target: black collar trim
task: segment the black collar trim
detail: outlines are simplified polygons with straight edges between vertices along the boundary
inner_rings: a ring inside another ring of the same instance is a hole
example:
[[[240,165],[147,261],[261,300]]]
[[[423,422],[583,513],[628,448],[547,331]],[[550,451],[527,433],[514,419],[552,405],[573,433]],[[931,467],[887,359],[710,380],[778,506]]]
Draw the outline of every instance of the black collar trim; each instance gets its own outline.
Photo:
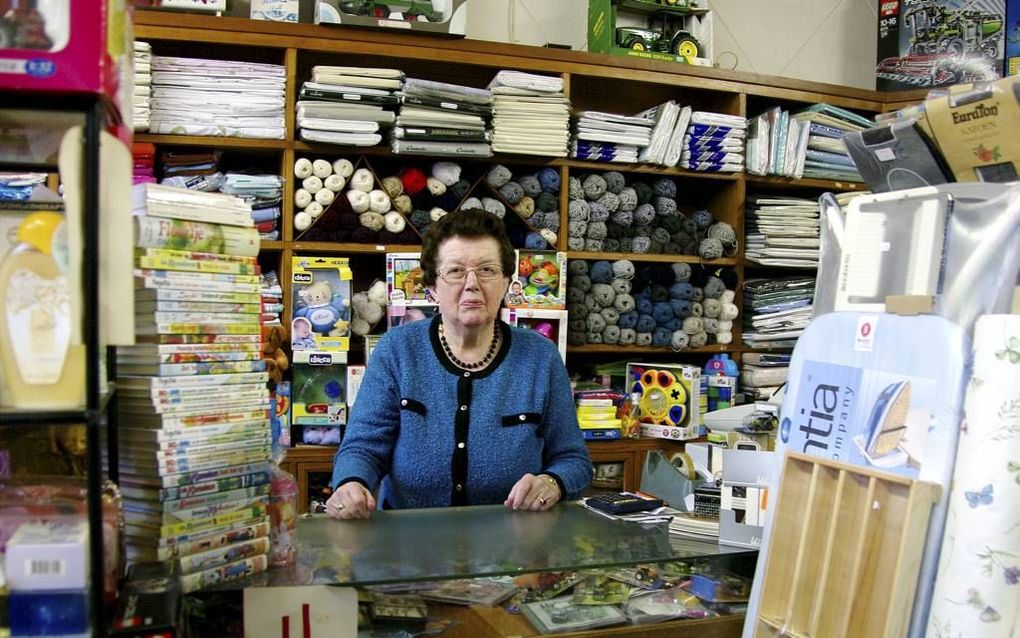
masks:
[[[431,322],[429,329],[430,342],[436,357],[443,367],[453,374],[463,376],[465,372],[470,372],[470,378],[483,378],[488,376],[496,370],[508,353],[511,343],[511,332],[509,326],[501,320],[496,320],[496,329],[501,330],[501,343],[499,349],[491,362],[483,369],[479,371],[467,371],[457,366],[451,361],[442,348],[439,338],[439,326],[442,319],[438,312]]]

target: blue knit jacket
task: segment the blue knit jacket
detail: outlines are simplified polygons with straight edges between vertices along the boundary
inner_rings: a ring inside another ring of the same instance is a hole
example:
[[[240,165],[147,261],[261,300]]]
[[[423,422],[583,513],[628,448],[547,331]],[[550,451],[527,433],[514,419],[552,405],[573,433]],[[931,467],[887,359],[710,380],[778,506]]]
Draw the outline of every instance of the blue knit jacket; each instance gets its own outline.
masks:
[[[541,334],[496,322],[504,338],[492,363],[481,372],[467,372],[453,365],[442,350],[438,335],[439,318],[416,322],[388,330],[374,350],[334,462],[332,486],[355,480],[372,490],[381,485],[379,504],[387,508],[410,508],[503,503],[513,486],[526,473],[547,473],[558,482],[564,500],[578,498],[589,486],[593,470],[578,424],[567,373],[556,347]]]

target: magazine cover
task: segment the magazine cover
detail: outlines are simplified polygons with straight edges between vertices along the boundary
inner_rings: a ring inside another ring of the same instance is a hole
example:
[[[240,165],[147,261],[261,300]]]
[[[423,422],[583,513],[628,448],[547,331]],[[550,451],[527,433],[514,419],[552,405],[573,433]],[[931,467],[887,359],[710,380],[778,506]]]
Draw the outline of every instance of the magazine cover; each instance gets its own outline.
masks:
[[[521,606],[522,613],[542,634],[570,631],[576,631],[626,622],[626,618],[615,605],[577,605],[568,598],[557,598],[551,600],[529,603]]]

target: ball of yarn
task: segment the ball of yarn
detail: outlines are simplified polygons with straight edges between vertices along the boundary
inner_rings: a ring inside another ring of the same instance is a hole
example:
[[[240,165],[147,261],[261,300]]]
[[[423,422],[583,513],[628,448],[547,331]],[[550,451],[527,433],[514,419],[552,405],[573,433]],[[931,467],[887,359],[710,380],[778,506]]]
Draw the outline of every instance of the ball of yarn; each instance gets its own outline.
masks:
[[[607,192],[607,185],[603,177],[595,174],[590,174],[582,181],[582,186],[585,198],[591,201],[596,201]]]
[[[481,203],[481,207],[488,212],[502,219],[506,213],[506,207],[502,202],[494,198],[489,198],[487,197],[482,199]]]
[[[369,210],[370,206],[370,197],[368,193],[360,190],[348,190],[346,195],[353,211],[356,213],[361,214]]]
[[[657,197],[654,202],[656,214],[660,216],[670,216],[678,214],[675,200],[665,197]]]
[[[736,293],[732,290],[725,290],[719,298],[721,303],[734,303]]]
[[[401,194],[394,198],[392,203],[395,210],[404,215],[407,215],[411,213],[413,206],[410,197],[405,194]]]
[[[718,277],[713,276],[708,279],[703,288],[706,299],[718,299],[726,289],[725,283]]]
[[[648,314],[639,315],[637,324],[635,328],[639,333],[650,333],[656,326],[655,318]]]
[[[670,344],[671,348],[678,351],[685,349],[689,346],[689,336],[681,330],[675,330],[671,335]]]
[[[628,294],[617,294],[614,301],[614,308],[620,313],[625,313],[631,311],[635,308],[635,302],[633,297]]]
[[[499,190],[500,193],[507,203],[514,205],[518,203],[524,195],[524,191],[520,184],[511,181],[504,184]]]
[[[704,298],[703,289],[699,287],[694,287],[693,292],[692,301],[703,301]]]
[[[670,235],[666,230],[660,227],[657,227],[652,229],[650,237],[654,244],[664,246],[670,241]],[[661,248],[660,250],[656,252],[661,252]]]
[[[312,175],[324,179],[333,173],[331,162],[321,159],[317,159],[313,161],[312,170]]]
[[[619,239],[620,247],[619,252],[629,253],[633,252],[633,238],[624,236]]]
[[[316,204],[317,203],[324,207],[328,207],[334,200],[336,195],[332,190],[324,188],[315,193],[314,199]]]
[[[428,212],[419,209],[412,212],[410,218],[411,224],[420,231],[427,227],[431,222],[431,218]]]
[[[590,252],[604,252],[604,240],[598,239],[586,238],[584,250]]]
[[[703,324],[706,332],[712,334],[718,332],[718,328],[719,320],[715,318],[703,318]]]
[[[606,239],[607,233],[606,224],[602,222],[589,222],[586,237],[590,239],[601,240]]]
[[[351,177],[354,171],[354,165],[349,160],[341,158],[334,161],[332,165],[333,172],[347,179]]]
[[[523,196],[514,207],[514,210],[522,217],[526,219],[531,218],[535,212],[535,203],[533,198],[529,196]]]
[[[390,211],[384,215],[384,225],[387,230],[393,233],[399,233],[403,231],[406,225],[404,218],[397,211]]]
[[[627,294],[631,293],[632,285],[630,280],[619,277],[613,279],[611,284],[618,295]]]
[[[739,313],[737,306],[732,303],[723,303],[721,307],[720,316],[720,320],[732,320],[736,319]]]
[[[555,247],[557,243],[558,239],[557,233],[550,229],[544,228],[538,231],[542,237],[551,247]]]
[[[313,199],[312,194],[303,188],[301,188],[295,191],[294,198],[295,205],[299,208],[302,209],[308,206]]]
[[[305,212],[309,214],[314,220],[321,216],[324,211],[325,211],[325,207],[317,201],[313,201],[306,207]],[[319,191],[322,192],[330,192],[328,191]]]
[[[603,318],[608,326],[611,325],[616,325],[619,319],[620,314],[612,305],[601,309],[599,313]]]
[[[669,345],[671,341],[672,333],[668,328],[660,326],[654,330],[652,338],[652,345],[658,347],[664,347]]]
[[[480,209],[485,210],[484,206],[482,201],[476,197],[469,197],[461,204],[460,209],[463,210],[471,210]]]
[[[587,275],[590,269],[588,261],[582,260],[573,260],[573,259],[568,262],[567,270],[570,275]]]
[[[616,224],[622,227],[626,227],[632,225],[633,221],[633,210],[619,210],[611,214],[611,220]]]
[[[359,220],[362,226],[374,231],[380,231],[384,226],[385,222],[383,214],[373,211],[361,213]]]
[[[302,180],[312,175],[313,173],[313,165],[312,161],[306,158],[300,158],[295,162],[294,169],[294,174],[296,178]]]
[[[579,289],[582,293],[586,293],[590,291],[593,285],[593,284],[589,276],[585,274],[579,274],[575,275],[572,275],[570,279],[570,285]]]
[[[621,252],[621,247],[619,239],[607,235],[607,238],[603,240],[603,248],[605,252]]]
[[[707,234],[708,238],[714,238],[720,240],[726,252],[735,251],[737,246],[737,240],[734,228],[729,224],[725,222],[717,222],[708,229]]]
[[[647,286],[648,298],[654,303],[666,302],[669,298],[668,289],[660,284],[653,283]]]
[[[586,236],[588,223],[580,220],[569,221],[568,232],[568,238],[578,238]]]
[[[591,332],[600,332],[608,325],[600,312],[592,312],[586,317],[587,329]]]
[[[532,198],[538,197],[542,192],[542,187],[537,177],[530,175],[524,175],[517,180],[526,195]]]
[[[353,189],[368,193],[373,190],[374,182],[374,178],[371,172],[366,168],[362,168],[356,170],[349,180],[349,186]]]
[[[664,230],[671,236],[682,228],[682,219],[680,215],[672,215],[670,216],[665,216],[657,217],[656,220],[660,228]]]
[[[685,300],[690,300],[693,298],[694,286],[686,281],[677,281],[670,286],[669,291],[669,297],[674,299]]]
[[[634,237],[632,251],[638,254],[644,254],[648,253],[651,246],[651,240],[647,237]]]
[[[427,188],[432,196],[436,197],[444,195],[446,192],[447,187],[442,181],[434,177],[429,177],[426,181]]]
[[[599,306],[604,308],[612,305],[615,299],[616,295],[615,291],[610,284],[602,283],[594,283],[591,288],[590,292],[594,297]]]
[[[703,326],[702,319],[698,317],[691,316],[683,320],[682,326],[682,330],[690,336],[702,331]]]
[[[643,182],[635,182],[630,186],[634,189],[637,199],[637,203],[638,205],[650,203],[654,196],[654,192],[651,186]]]
[[[677,190],[675,182],[668,178],[661,178],[653,182],[652,189],[656,197],[665,197],[663,198],[675,199],[677,195]]]
[[[716,342],[722,345],[727,345],[732,343],[732,333],[728,331],[721,331],[715,334]]]
[[[308,212],[303,211],[297,213],[294,217],[294,228],[299,231],[307,230],[311,225],[313,221],[312,217]]]
[[[636,304],[635,308],[639,314],[643,314],[652,315],[653,305],[646,292],[638,294],[634,295]]]
[[[599,260],[590,265],[589,275],[593,283],[609,284],[613,278],[612,267],[609,261]]]
[[[405,193],[412,197],[416,195],[426,188],[427,184],[427,178],[423,171],[415,167],[409,167],[402,170],[399,175]]]
[[[568,250],[573,251],[581,251],[585,250],[586,238],[582,237],[568,237],[567,244],[568,242]]]
[[[567,304],[568,315],[572,320],[579,319],[585,319],[590,313],[587,307],[583,302],[583,294],[575,288],[568,288],[568,306]],[[577,302],[576,300],[581,300],[581,302]]]
[[[440,181],[447,187],[452,186],[460,180],[461,172],[461,167],[456,163],[445,161],[435,162],[432,166],[432,176]]]
[[[636,339],[635,344],[639,346],[648,346],[652,344],[652,332],[638,332],[636,335]]]
[[[723,254],[723,246],[721,241],[716,238],[705,238],[699,243],[698,252],[703,259],[710,260],[721,258]]]
[[[632,328],[622,328],[621,326],[620,330],[619,343],[622,345],[633,345],[636,341],[636,331]]]
[[[323,188],[323,184],[322,179],[314,175],[307,177],[302,181],[302,188],[311,194],[314,195]]]
[[[429,212],[429,216],[432,222],[437,221],[447,214],[447,211],[441,208],[433,207]]]
[[[668,302],[673,312],[674,318],[681,320],[691,315],[691,302],[686,300],[681,299],[671,298]]]
[[[590,202],[590,208],[589,221],[607,222],[610,217],[610,212],[599,202]]]
[[[571,176],[568,182],[568,196],[570,200],[582,200],[585,196],[582,184],[579,178]]]
[[[626,181],[622,173],[615,171],[607,171],[601,175],[606,183],[606,187],[608,191],[614,194],[618,194],[626,185]]]
[[[630,187],[625,187],[617,194],[619,202],[618,210],[627,211],[632,211],[637,207],[638,203],[637,195],[634,188]]]
[[[621,312],[619,317],[618,324],[622,329],[633,329],[637,326],[639,314],[634,310],[628,310],[630,311]]]
[[[466,180],[462,179],[447,188],[447,192],[453,196],[458,202],[465,197],[470,190],[471,184]]]
[[[535,199],[535,207],[540,210],[547,212],[556,212],[558,209],[558,198],[553,194],[546,192],[541,192]]]
[[[496,189],[500,189],[510,181],[512,177],[512,172],[506,167],[502,165],[496,165],[489,170],[485,177],[486,182],[492,187]]]
[[[545,239],[541,235],[533,231],[528,233],[525,239],[525,248],[533,250],[540,250],[545,248],[547,243]]]
[[[693,301],[691,304],[691,309],[690,316],[697,317],[703,317],[703,306],[701,302],[697,301]]]
[[[629,260],[621,259],[613,262],[611,266],[614,278],[615,277],[629,280],[634,278],[635,272],[635,265]]]
[[[662,325],[674,318],[674,315],[672,307],[668,302],[664,301],[662,302],[654,303],[652,315],[655,320],[657,325]]]
[[[337,174],[331,174],[324,179],[323,182],[324,187],[336,193],[341,192],[346,184],[345,178]]]
[[[633,223],[636,225],[648,225],[656,218],[656,209],[650,204],[642,204],[633,211]]]
[[[546,167],[539,170],[535,176],[539,180],[542,190],[548,192],[558,192],[560,188],[560,177],[559,172],[555,169]]]
[[[383,190],[377,189],[369,192],[369,207],[372,211],[380,214],[384,214],[392,208],[389,196],[383,191]]]
[[[716,319],[720,316],[721,310],[721,304],[718,299],[709,297],[704,299],[702,303],[704,317],[709,318]],[[714,330],[711,332],[716,332],[719,330]]]
[[[718,324],[719,328],[718,332],[728,332],[732,331],[733,327],[733,320],[725,320],[719,319]]]
[[[611,213],[619,209],[620,200],[618,196],[611,191],[607,191],[598,199],[598,203]]]
[[[709,211],[702,208],[691,213],[690,218],[695,224],[698,230],[704,231],[711,226],[714,220],[712,213]]]
[[[699,348],[705,346],[707,343],[707,334],[703,331],[690,335],[690,347],[695,348]]]
[[[602,337],[603,343],[613,345],[619,343],[619,341],[621,330],[617,325],[609,325],[603,330]]]

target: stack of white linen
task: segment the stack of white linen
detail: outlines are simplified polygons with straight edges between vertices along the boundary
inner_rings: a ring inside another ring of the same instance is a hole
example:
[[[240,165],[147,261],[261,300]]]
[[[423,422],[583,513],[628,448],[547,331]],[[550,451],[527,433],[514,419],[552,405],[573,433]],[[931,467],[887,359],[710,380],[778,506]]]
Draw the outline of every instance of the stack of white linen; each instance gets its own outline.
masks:
[[[313,67],[311,79],[303,84],[297,106],[297,124],[302,139],[314,142],[356,146],[376,146],[382,141],[381,128],[392,126],[395,118],[394,110],[398,103],[396,93],[403,86],[404,72],[397,69],[319,65]]]
[[[133,53],[134,61],[134,81],[132,122],[134,131],[143,132],[148,130],[150,121],[151,105],[151,63],[152,57],[150,44],[143,41],[135,41]]]
[[[647,146],[651,142],[653,122],[645,118],[593,111],[583,111],[577,115],[571,151],[571,156],[580,159],[596,161],[635,163],[637,160],[639,150]]]
[[[561,78],[503,70],[498,73],[489,86],[493,96],[493,150],[497,152],[549,156],[566,157],[568,153],[570,102],[563,92],[563,83]]]

